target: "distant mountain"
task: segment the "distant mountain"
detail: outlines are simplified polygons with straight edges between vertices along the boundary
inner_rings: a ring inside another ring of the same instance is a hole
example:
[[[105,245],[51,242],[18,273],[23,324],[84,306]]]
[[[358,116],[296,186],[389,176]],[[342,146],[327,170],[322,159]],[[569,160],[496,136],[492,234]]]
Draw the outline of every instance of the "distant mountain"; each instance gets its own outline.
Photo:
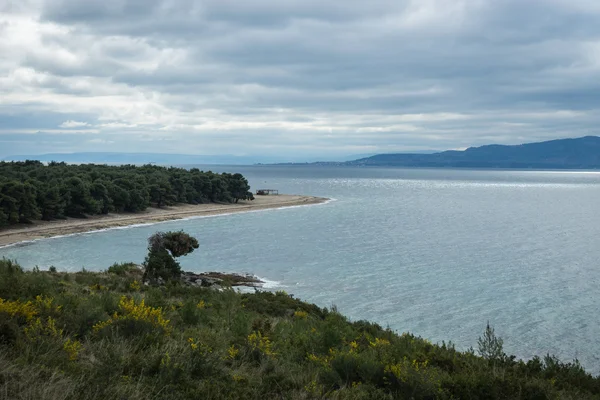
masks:
[[[265,162],[279,162],[276,158],[223,155],[197,155],[175,154],[143,153],[122,153],[100,152],[83,152],[81,153],[57,153],[37,155],[17,155],[5,157],[3,161],[13,161],[36,160],[44,162],[54,161],[72,163],[131,164],[145,164],[149,163],[173,165],[174,164],[210,164],[233,165],[249,165],[260,161]]]
[[[357,166],[394,166],[417,167],[453,167],[476,168],[524,168],[547,169],[600,169],[600,137],[594,136],[587,136],[582,138],[570,139],[563,139],[517,145],[489,145],[469,148],[463,151],[447,151],[430,154],[381,154],[337,164]]]
[[[77,153],[55,153],[36,155],[16,155],[4,157],[1,161],[14,161],[37,160],[44,162],[56,161],[69,163],[122,164],[144,164],[153,163],[161,165],[243,165],[285,163],[297,161],[316,162],[324,158],[334,162],[342,162],[367,157],[374,154],[361,154],[333,157],[315,157],[304,160],[299,156],[277,156],[245,156],[223,155],[199,155],[177,154],[145,153],[89,152],[81,152]]]

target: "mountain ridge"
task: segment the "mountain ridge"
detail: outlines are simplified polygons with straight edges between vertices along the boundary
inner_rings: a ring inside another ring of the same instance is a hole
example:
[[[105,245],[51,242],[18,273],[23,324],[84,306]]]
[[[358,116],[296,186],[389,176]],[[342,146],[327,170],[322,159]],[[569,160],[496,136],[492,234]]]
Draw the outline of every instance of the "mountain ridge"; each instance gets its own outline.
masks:
[[[463,151],[451,150],[430,154],[399,153],[379,154],[373,156],[337,164],[356,166],[392,166],[415,167],[455,167],[478,168],[522,168],[559,169],[600,169],[600,136],[587,136],[578,138],[556,139],[547,141],[510,145],[493,144],[476,147],[470,147]]]

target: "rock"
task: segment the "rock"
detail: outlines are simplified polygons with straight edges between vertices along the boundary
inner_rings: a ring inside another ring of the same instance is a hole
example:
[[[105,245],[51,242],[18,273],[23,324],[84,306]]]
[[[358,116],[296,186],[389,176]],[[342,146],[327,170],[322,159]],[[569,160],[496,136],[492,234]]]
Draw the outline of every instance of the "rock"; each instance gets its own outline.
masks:
[[[251,275],[247,275],[231,274],[215,272],[195,273],[185,271],[187,272],[182,272],[181,279],[182,283],[189,286],[215,287],[219,288],[216,290],[222,290],[224,286],[235,286],[260,287],[264,283]]]
[[[202,279],[203,286],[211,286],[215,285],[220,284],[223,282],[223,279],[218,278],[204,277]]]

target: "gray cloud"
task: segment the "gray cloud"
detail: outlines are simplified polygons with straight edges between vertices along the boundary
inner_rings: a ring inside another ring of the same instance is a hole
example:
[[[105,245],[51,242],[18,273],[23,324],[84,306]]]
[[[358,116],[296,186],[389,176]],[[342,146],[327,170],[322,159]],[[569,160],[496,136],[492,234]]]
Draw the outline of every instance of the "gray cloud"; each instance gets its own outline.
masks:
[[[193,152],[206,154],[331,155],[423,149],[459,148],[492,142],[511,143],[597,134],[600,112],[600,4],[590,0],[509,0],[493,2],[481,0],[374,1],[258,0],[240,1],[224,0],[185,1],[163,0],[37,0],[0,2],[0,52],[10,55],[0,60],[0,154],[6,155],[23,146],[32,146],[28,152],[114,150],[130,146],[140,151]],[[25,138],[44,134],[44,147]]]

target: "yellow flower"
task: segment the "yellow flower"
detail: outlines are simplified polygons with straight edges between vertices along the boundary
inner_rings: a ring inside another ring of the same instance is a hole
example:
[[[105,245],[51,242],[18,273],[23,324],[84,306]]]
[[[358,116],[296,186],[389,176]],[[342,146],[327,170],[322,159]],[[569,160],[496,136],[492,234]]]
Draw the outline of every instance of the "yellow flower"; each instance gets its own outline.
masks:
[[[46,321],[42,322],[41,318],[36,318],[36,320],[28,324],[24,329],[26,336],[31,340],[38,340],[41,336],[54,337],[54,338],[62,336],[63,330],[56,328],[56,321],[52,317],[48,317]]]
[[[302,311],[298,310],[300,311],[295,311],[294,316],[295,318],[302,319],[306,319],[308,317],[308,313],[306,311]]]
[[[325,367],[328,367],[332,357],[323,356],[321,357],[312,353],[311,353],[307,355],[307,359],[310,361],[314,362],[321,365]],[[333,356],[333,353],[330,354]]]
[[[37,298],[35,303],[36,307],[40,312],[45,311],[55,311],[57,312],[61,310],[62,306],[53,306],[53,303],[54,299],[50,297],[46,297],[39,295],[35,297]]]
[[[36,308],[30,301],[23,303],[18,300],[14,301],[10,301],[0,298],[0,312],[6,313],[13,317],[23,317],[27,320],[31,320],[35,316],[39,314]]]
[[[201,300],[197,303],[196,307],[199,309],[205,309],[207,306],[204,300]]]
[[[138,291],[139,291],[141,287],[140,283],[136,280],[134,280],[129,286],[131,290]]]
[[[235,359],[239,352],[239,349],[236,349],[234,345],[231,345],[228,349],[228,358],[233,359]]]
[[[170,365],[171,361],[170,355],[167,351],[161,359],[161,366],[163,367],[167,367]]]
[[[113,324],[118,321],[125,320],[145,321],[157,328],[162,328],[168,335],[170,332],[169,320],[165,319],[161,308],[155,308],[145,305],[145,301],[143,300],[138,304],[136,304],[133,298],[129,299],[125,296],[122,296],[119,303],[119,312],[115,312],[112,318],[106,321],[100,322],[93,326],[94,331],[98,332],[108,326]]]
[[[402,380],[405,379],[402,374],[402,368],[400,364],[398,363],[399,364],[387,365],[384,369],[384,371],[392,374],[397,378]]]
[[[75,341],[71,341],[71,339],[67,339],[63,344],[63,348],[68,355],[69,359],[69,360],[74,361],[77,359],[79,352],[80,351],[82,346],[80,342],[76,340]]]
[[[388,340],[384,339],[376,338],[374,342],[370,341],[370,345],[373,347],[378,347],[383,346],[390,345],[390,343]]]
[[[258,350],[268,356],[274,356],[277,354],[271,349],[272,344],[267,336],[262,336],[261,332],[253,331],[248,337],[248,342],[253,350]]]
[[[304,386],[304,390],[312,395],[316,397],[318,396],[319,398],[321,395],[321,391],[315,380],[313,380],[308,384]]]
[[[200,354],[207,355],[213,352],[213,349],[204,343],[198,342],[193,338],[189,337],[187,341],[190,343],[190,346],[192,350],[198,350]]]
[[[350,352],[356,352],[358,349],[358,343],[355,341],[353,341],[349,343],[350,348]]]

